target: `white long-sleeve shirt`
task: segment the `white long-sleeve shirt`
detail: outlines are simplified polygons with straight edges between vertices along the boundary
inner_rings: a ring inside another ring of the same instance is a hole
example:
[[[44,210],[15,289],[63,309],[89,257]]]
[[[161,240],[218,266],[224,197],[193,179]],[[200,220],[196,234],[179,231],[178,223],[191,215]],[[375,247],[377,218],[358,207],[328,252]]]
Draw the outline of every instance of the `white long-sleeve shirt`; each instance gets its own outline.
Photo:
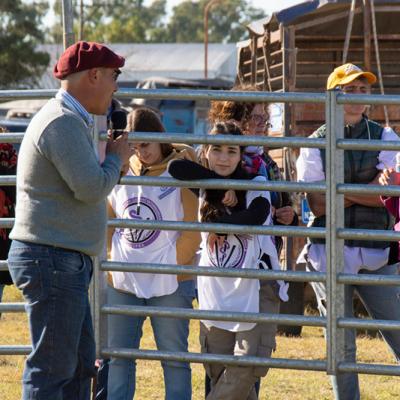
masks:
[[[389,248],[383,249],[375,249],[360,247],[354,247],[344,246],[344,273],[357,274],[361,269],[376,270],[388,263]],[[325,175],[319,148],[302,148],[296,164],[298,181],[303,182],[308,182],[325,181]],[[324,244],[312,244],[308,249],[308,260],[317,271],[326,272],[326,248]],[[397,151],[388,151],[384,150],[379,153],[376,167],[379,171],[388,168],[394,168]],[[400,140],[396,133],[391,128],[387,127],[382,132],[382,140]],[[304,262],[304,250],[299,257],[298,262]]]

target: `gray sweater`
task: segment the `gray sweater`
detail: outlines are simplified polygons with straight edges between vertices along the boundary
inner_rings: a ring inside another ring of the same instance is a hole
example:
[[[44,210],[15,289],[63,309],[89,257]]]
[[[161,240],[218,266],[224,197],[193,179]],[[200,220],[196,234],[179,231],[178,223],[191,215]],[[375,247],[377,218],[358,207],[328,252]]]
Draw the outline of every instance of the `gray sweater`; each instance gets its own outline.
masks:
[[[10,235],[12,239],[60,247],[79,251],[89,255],[99,254],[103,250],[106,226],[106,197],[118,181],[121,167],[121,160],[116,154],[108,154],[104,162],[100,165],[95,153],[90,130],[81,116],[68,109],[60,100],[51,99],[34,117],[28,127],[20,148],[17,170],[17,199],[15,224]]]

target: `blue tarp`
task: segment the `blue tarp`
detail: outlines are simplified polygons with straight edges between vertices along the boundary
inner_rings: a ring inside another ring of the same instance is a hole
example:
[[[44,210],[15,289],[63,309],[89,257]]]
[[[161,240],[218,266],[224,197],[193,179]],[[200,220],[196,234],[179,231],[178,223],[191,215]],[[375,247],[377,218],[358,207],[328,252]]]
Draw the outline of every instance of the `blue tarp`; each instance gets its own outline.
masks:
[[[311,0],[309,1],[305,1],[293,6],[279,11],[274,13],[268,18],[264,22],[265,25],[272,23],[282,24],[285,25],[289,25],[297,19],[302,17],[317,10],[330,5],[347,5],[350,9],[351,0]],[[375,6],[383,4],[387,5],[394,4],[400,4],[400,0],[375,0]],[[360,7],[360,2],[357,2],[357,7]]]

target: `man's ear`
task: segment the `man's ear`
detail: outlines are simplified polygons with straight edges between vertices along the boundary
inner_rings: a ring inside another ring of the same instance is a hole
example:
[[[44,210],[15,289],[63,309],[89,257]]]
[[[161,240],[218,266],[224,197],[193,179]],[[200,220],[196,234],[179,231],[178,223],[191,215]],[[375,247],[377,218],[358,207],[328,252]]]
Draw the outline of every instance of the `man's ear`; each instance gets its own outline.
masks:
[[[95,84],[97,83],[99,78],[100,70],[99,68],[94,68],[87,70],[87,72],[89,81],[91,84]]]

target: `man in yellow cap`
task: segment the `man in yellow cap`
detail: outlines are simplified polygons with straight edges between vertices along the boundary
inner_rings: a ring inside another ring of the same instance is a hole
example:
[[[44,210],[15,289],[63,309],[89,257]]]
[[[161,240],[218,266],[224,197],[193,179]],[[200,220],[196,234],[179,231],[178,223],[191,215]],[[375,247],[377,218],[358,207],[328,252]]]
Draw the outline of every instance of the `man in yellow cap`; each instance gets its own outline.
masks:
[[[344,272],[351,274],[363,273],[385,275],[398,274],[398,261],[389,259],[389,242],[368,240],[346,240],[344,248]],[[353,296],[356,292],[373,318],[382,319],[400,320],[400,287],[377,286],[345,285],[345,317],[353,317]],[[392,228],[392,222],[378,195],[352,195],[344,195],[345,228],[388,230]],[[370,184],[377,184],[383,169],[394,167],[396,151],[361,151],[352,150],[345,151],[344,164],[345,183]],[[389,127],[382,128],[378,123],[369,120],[365,114],[366,105],[346,104],[344,108],[345,137],[355,139],[380,140],[400,140],[395,132]],[[333,71],[327,79],[327,90],[337,89],[350,94],[370,94],[370,85],[376,82],[376,77],[371,72],[367,72],[352,64],[344,64]],[[325,181],[325,149],[317,149],[303,148],[297,161],[297,172],[299,181],[308,182]],[[357,373],[341,373],[331,378],[336,400],[354,400],[361,399]],[[307,254],[307,268],[312,271],[326,272],[326,257],[324,240],[311,238],[303,253]],[[315,216],[312,227],[325,227],[325,194],[317,193],[308,193],[307,198],[311,209]],[[356,360],[356,329],[346,329],[345,361],[353,364]],[[381,331],[383,336],[400,361],[400,331]],[[316,295],[320,314],[326,316],[326,286],[322,283],[312,283]],[[310,136],[316,138],[324,138],[327,132],[325,124]]]

